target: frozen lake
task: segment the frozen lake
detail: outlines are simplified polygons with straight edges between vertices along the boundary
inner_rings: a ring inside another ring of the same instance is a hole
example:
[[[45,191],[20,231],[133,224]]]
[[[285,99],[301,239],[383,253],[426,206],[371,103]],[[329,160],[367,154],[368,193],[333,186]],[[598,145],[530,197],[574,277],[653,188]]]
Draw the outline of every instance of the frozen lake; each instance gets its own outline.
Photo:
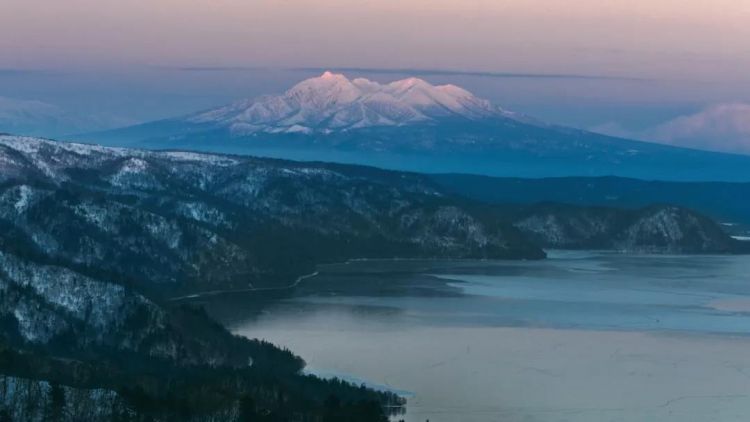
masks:
[[[306,359],[310,371],[325,376],[337,376],[400,392],[408,397],[407,414],[397,416],[409,422],[546,421],[746,421],[750,413],[750,256],[637,256],[598,252],[552,252],[544,262],[467,262],[367,261],[321,267],[320,275],[305,281],[291,298],[263,306],[244,297],[218,298],[208,308],[236,333],[265,339],[286,346]]]

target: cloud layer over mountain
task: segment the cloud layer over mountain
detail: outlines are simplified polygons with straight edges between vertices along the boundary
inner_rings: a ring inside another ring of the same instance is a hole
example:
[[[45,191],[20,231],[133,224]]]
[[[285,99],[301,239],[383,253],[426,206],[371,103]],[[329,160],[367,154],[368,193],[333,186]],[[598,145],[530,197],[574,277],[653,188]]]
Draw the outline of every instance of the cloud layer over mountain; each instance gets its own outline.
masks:
[[[666,143],[681,146],[730,152],[745,153],[750,153],[750,104],[738,103],[728,103],[711,106],[699,112],[674,119],[656,127],[652,132],[654,139]]]
[[[69,112],[58,106],[42,101],[19,99],[0,96],[0,133],[4,132],[49,137],[70,134],[84,131],[105,129],[134,123],[130,120],[121,118],[104,113],[94,113],[82,114]]]
[[[620,137],[640,139],[682,147],[733,153],[750,154],[750,104],[742,103],[724,103],[709,106],[696,113],[680,116],[643,131],[633,131],[623,127],[615,122],[610,122],[591,128],[592,131]]]

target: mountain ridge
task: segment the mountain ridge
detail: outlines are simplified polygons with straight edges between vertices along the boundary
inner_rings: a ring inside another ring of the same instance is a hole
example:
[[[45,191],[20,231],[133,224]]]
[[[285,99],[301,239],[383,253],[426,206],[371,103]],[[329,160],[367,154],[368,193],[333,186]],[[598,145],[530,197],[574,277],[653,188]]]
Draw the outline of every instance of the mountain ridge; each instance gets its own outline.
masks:
[[[59,209],[55,215],[89,228],[78,232],[120,234],[122,223],[134,218],[147,226],[141,236],[148,240],[135,249],[124,242],[117,256],[141,263],[133,277],[167,282],[175,277],[225,283],[235,277],[232,272],[207,271],[200,266],[182,273],[194,265],[217,265],[231,258],[230,268],[248,274],[267,274],[277,258],[254,250],[274,226],[276,241],[288,241],[312,255],[302,260],[296,274],[278,275],[289,279],[311,271],[311,262],[364,257],[389,257],[516,258],[543,257],[543,253],[511,228],[514,218],[504,208],[461,197],[451,185],[427,175],[389,171],[376,168],[332,163],[309,163],[262,158],[181,151],[156,151],[127,149],[8,136],[0,137],[0,180],[5,186],[6,214],[40,248],[77,256],[100,242],[93,237],[85,247],[64,237],[46,243],[47,231],[35,229],[30,220],[13,220],[42,204]],[[305,245],[313,240],[331,247],[326,255]],[[731,240],[719,239],[715,251],[731,251]],[[712,248],[695,248],[688,244],[669,248],[697,252]],[[156,253],[161,246],[174,251],[174,256]],[[350,238],[346,250],[340,248],[342,238]],[[51,223],[56,220],[47,214],[44,220]],[[667,236],[664,242],[681,242]],[[196,249],[212,252],[195,255]],[[578,207],[572,213],[584,212],[585,208]],[[156,256],[168,261],[153,261]]]
[[[364,78],[349,79],[343,75],[327,71],[320,76],[300,82],[281,95],[267,95],[235,102],[227,106],[189,115],[185,121],[200,124],[217,124],[226,126],[233,135],[240,136],[259,132],[276,133],[325,133],[377,126],[401,126],[409,124],[432,122],[439,118],[454,117],[475,120],[483,118],[504,116],[504,112],[486,100],[480,99],[462,88],[452,85],[434,86],[421,79],[413,77],[385,84],[381,84]]]
[[[455,85],[433,85],[415,77],[384,84],[361,78],[350,80],[343,75],[327,72],[320,76],[302,81],[281,95],[267,95],[183,116],[107,131],[69,137],[65,140],[102,143],[107,145],[154,149],[183,149],[262,156],[300,160],[331,161],[426,173],[464,173],[502,177],[520,177],[615,176],[657,180],[750,182],[750,156],[737,155],[682,148],[655,143],[617,138],[576,129],[544,123],[527,116],[503,109]]]
[[[506,178],[460,174],[436,174],[429,177],[448,191],[482,202],[504,204],[511,198],[517,203],[555,202],[581,206],[601,206],[634,209],[657,203],[671,204],[692,209],[709,216],[732,229],[736,229],[736,235],[746,235],[745,229],[750,227],[750,183],[704,182],[673,182],[633,179],[616,177],[575,177],[534,179]]]

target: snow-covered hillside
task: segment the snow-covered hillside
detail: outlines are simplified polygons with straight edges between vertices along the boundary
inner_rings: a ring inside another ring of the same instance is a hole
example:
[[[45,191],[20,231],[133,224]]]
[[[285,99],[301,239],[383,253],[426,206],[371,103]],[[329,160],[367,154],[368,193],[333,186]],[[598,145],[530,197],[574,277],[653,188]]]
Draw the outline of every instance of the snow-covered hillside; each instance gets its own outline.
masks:
[[[0,136],[0,222],[8,226],[4,241],[63,260],[126,275],[132,282],[171,290],[206,290],[253,285],[283,285],[314,269],[314,262],[362,257],[431,257],[480,258],[543,257],[541,250],[523,239],[510,224],[490,220],[437,191],[424,177],[368,169],[186,152],[159,152],[65,143],[26,137]]]
[[[473,120],[496,116],[502,116],[506,113],[490,103],[455,85],[434,86],[419,78],[410,78],[386,84],[381,84],[362,78],[351,80],[341,74],[325,72],[322,76],[300,82],[282,95],[245,100],[220,108],[199,113],[189,117],[188,121],[193,123],[214,124],[230,128],[233,133],[243,135],[259,132],[276,133],[299,133],[328,132],[378,126],[397,126],[454,117]]]

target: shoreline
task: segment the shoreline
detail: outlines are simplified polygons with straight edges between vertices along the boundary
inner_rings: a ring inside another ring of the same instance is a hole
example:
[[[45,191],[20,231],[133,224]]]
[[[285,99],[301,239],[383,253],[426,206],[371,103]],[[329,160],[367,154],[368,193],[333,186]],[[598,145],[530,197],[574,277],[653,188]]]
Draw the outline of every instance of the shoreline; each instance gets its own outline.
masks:
[[[196,299],[204,297],[214,296],[233,293],[244,293],[268,291],[280,291],[293,289],[299,285],[302,281],[315,277],[319,275],[319,271],[314,271],[314,272],[297,277],[293,283],[287,286],[273,287],[260,287],[258,288],[252,287],[244,289],[233,289],[217,290],[200,292],[188,295],[169,298],[168,301],[173,302],[185,300]]]

